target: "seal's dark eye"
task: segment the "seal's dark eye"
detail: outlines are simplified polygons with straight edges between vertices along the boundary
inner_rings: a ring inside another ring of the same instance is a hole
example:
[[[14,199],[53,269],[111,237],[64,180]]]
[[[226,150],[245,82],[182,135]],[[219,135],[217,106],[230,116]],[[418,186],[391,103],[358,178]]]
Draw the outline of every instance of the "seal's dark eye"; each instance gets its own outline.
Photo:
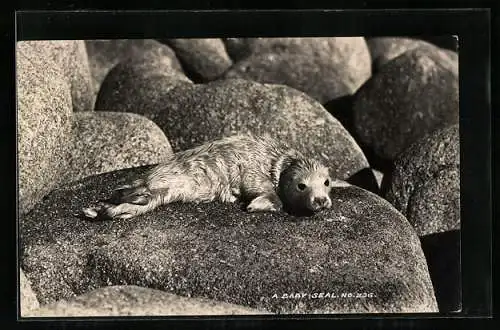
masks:
[[[299,183],[298,186],[299,191],[300,190],[304,190],[306,187],[306,185],[302,183]]]
[[[325,187],[326,186],[329,186],[330,182],[328,179],[324,182]]]

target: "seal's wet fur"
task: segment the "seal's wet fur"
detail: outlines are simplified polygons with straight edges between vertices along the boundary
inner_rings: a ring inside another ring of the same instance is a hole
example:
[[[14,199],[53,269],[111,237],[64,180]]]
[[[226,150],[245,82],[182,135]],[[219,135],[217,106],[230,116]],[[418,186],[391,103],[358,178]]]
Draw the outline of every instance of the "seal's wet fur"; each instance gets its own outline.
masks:
[[[208,202],[216,199],[224,202],[247,201],[246,209],[250,212],[263,211],[275,211],[283,209],[318,211],[323,208],[329,208],[332,204],[329,196],[331,181],[328,169],[317,160],[307,158],[287,145],[268,136],[254,136],[246,134],[223,138],[192,149],[173,154],[169,160],[155,166],[139,178],[129,184],[117,188],[109,200],[100,202],[97,206],[84,209],[84,214],[91,218],[130,218],[150,211],[160,205],[176,201],[187,202]]]

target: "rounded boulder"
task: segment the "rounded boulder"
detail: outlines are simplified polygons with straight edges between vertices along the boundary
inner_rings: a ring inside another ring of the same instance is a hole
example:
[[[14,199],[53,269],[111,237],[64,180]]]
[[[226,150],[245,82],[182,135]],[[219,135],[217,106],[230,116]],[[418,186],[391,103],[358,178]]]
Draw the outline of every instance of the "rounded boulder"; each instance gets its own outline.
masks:
[[[288,85],[311,95],[322,103],[341,96],[353,94],[371,75],[371,60],[366,41],[361,37],[335,37],[333,38],[264,38],[226,39],[226,46],[230,54],[236,54],[235,65],[226,73],[225,77],[248,79],[264,83],[276,83]]]
[[[386,64],[359,89],[354,98],[353,105],[354,128],[357,136],[362,145],[372,150],[375,155],[383,159],[392,160],[409,145],[434,130],[459,122],[459,94],[458,63],[454,61],[437,48],[419,47],[404,53]]]
[[[98,92],[102,83],[106,76],[113,67],[124,60],[131,58],[139,57],[146,53],[152,53],[161,58],[177,71],[182,72],[180,64],[172,49],[153,39],[113,39],[109,40],[86,40],[85,44],[88,54],[95,92]]]
[[[308,217],[296,217],[283,212],[269,213],[247,213],[235,204],[215,202],[198,204],[188,203],[174,203],[162,206],[149,213],[124,221],[87,221],[78,217],[82,208],[99,199],[106,198],[115,187],[135,178],[148,166],[89,177],[53,191],[47,199],[29,214],[20,219],[21,263],[42,303],[49,303],[87,292],[100,287],[114,285],[133,285],[164,290],[179,296],[208,299],[275,313],[332,313],[437,312],[437,306],[424,255],[417,235],[407,220],[386,201],[374,194],[353,186],[333,189],[331,193],[332,208]]]
[[[343,126],[316,101],[305,94],[289,87],[280,85],[264,84],[238,79],[216,81],[201,85],[180,86],[172,89],[162,98],[163,103],[147,111],[141,110],[142,114],[151,119],[166,133],[174,151],[185,150],[212,140],[239,133],[268,134],[280,140],[284,140],[292,147],[302,152],[307,156],[322,159],[331,169],[333,175],[339,178],[345,178],[369,166],[364,155],[359,147]]]
[[[179,38],[175,39],[161,40],[172,48],[181,62],[186,73],[193,81],[200,82],[206,82],[217,79],[233,64],[227,53],[224,44],[221,39],[211,38],[206,38],[200,39],[194,38],[184,39]]]
[[[389,189],[385,194],[386,199],[405,215],[420,236],[460,229],[460,169],[459,128],[458,124],[438,130],[414,143],[397,158],[394,170],[387,185]]]
[[[184,74],[173,67],[171,58],[163,53],[156,50],[151,50],[146,52],[142,52],[133,57],[130,57],[119,63],[109,71],[104,80],[97,96],[95,110],[104,111],[129,112],[136,111],[143,112],[147,112],[151,110],[156,110],[158,106],[164,104],[164,97],[173,88],[179,85],[185,86],[189,86],[193,84]]]
[[[161,129],[152,121],[142,116],[131,113],[105,112],[92,112],[75,113],[73,120],[73,144],[70,155],[69,166],[66,172],[66,181],[73,181],[88,176],[126,168],[159,163],[168,159],[172,152],[169,142]]]

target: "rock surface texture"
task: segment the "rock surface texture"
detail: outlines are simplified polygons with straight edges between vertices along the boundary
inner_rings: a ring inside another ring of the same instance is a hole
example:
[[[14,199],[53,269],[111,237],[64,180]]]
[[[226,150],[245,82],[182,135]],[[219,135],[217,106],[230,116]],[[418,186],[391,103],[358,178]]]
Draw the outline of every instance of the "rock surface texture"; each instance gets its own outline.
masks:
[[[21,41],[17,43],[19,49],[32,48],[29,52],[33,52],[37,57],[42,58],[47,61],[55,63],[55,67],[61,72],[71,89],[72,105],[73,111],[85,111],[92,110],[95,99],[95,92],[89,67],[89,61],[85,46],[84,41],[80,40],[45,40],[43,41]]]
[[[44,304],[67,298],[107,285],[136,285],[164,290],[181,296],[211,299],[276,313],[420,312],[436,311],[436,303],[424,256],[417,236],[405,218],[388,203],[375,195],[355,187],[337,188],[332,193],[333,208],[312,217],[295,217],[282,213],[251,214],[241,210],[237,204],[208,203],[204,204],[177,203],[163,206],[152,212],[126,221],[89,222],[78,217],[79,211],[90,203],[109,195],[111,189],[143,171],[145,167],[129,170],[124,170],[87,178],[52,193],[48,198],[27,216],[21,219],[22,265]],[[311,297],[290,300],[286,295],[291,293],[309,293]],[[322,293],[336,293],[338,298],[319,298],[312,295]]]
[[[27,316],[33,312],[31,311],[38,309],[40,306],[37,298],[31,287],[29,280],[26,277],[22,269],[19,270],[20,275],[19,281],[20,287],[20,311],[21,317]]]
[[[69,163],[69,167],[65,174],[66,181],[73,181],[88,176],[136,166],[156,164],[167,160],[172,153],[171,147],[162,130],[150,120],[142,116],[131,113],[105,112],[92,112],[80,112],[73,116],[73,143]]]
[[[443,52],[436,48],[424,47],[418,47],[400,55],[382,67],[356,94],[353,105],[354,125],[358,137],[362,144],[372,149],[376,155],[382,158],[392,160],[409,145],[425,135],[437,129],[457,123],[459,118],[458,64]]]
[[[369,48],[374,67],[377,71],[382,66],[405,52],[418,48],[423,48],[434,49],[436,52],[436,47],[430,43],[422,40],[406,38],[388,37],[367,38],[367,43]],[[439,49],[438,53],[442,56],[450,56],[454,61],[458,62],[457,53],[451,50],[445,49]]]
[[[226,51],[224,44],[221,39],[195,39],[168,39],[163,41],[173,49],[180,60],[184,69],[187,74],[193,81],[202,82],[207,82],[218,78],[232,65],[232,61]]]
[[[146,106],[133,108],[153,121],[164,131],[170,142],[174,151],[185,150],[212,140],[238,133],[250,132],[256,134],[269,134],[278,139],[285,140],[292,147],[303,152],[308,156],[320,158],[331,168],[334,176],[344,179],[368,166],[366,159],[354,140],[337,120],[333,117],[318,103],[303,93],[286,86],[261,84],[244,80],[239,79],[218,81],[201,85],[182,85],[172,89],[161,98],[161,102],[156,103],[152,101]],[[124,95],[102,93],[100,100],[110,108],[117,109],[131,98],[130,94],[123,91]]]
[[[172,316],[195,315],[241,315],[264,314],[268,313],[240,306],[203,299],[181,297],[158,290],[150,289],[132,285],[130,286],[113,286],[101,288],[68,300],[62,300],[28,312],[25,316],[32,317],[71,317],[94,316]]]
[[[301,90],[322,103],[341,96],[353,94],[371,75],[371,61],[369,51],[364,38],[354,38],[339,37],[335,38],[280,38],[226,39],[226,47],[233,58],[238,60],[225,75],[226,78],[240,78],[265,83],[282,84]]]
[[[177,86],[189,86],[193,84],[189,79],[172,64],[171,57],[163,53],[156,50],[148,50],[136,56],[128,58],[114,66],[106,76],[97,95],[95,109],[98,110],[123,112],[130,111],[136,111],[145,112],[157,109],[157,106],[165,103],[165,97],[169,94],[170,90]]]
[[[460,228],[460,167],[459,128],[458,124],[439,130],[416,142],[397,158],[390,183],[390,187],[385,196],[387,200],[403,213],[421,236]]]
[[[18,44],[16,53],[17,87],[17,120],[19,176],[19,197],[18,204],[20,213],[26,213],[46,194],[59,183],[63,171],[66,167],[64,160],[71,142],[71,121],[72,109],[71,86],[61,70],[59,65],[44,56],[40,56],[35,47],[27,44]]]
[[[131,59],[141,57],[146,53],[154,54],[176,70],[182,72],[180,64],[172,49],[165,45],[155,40],[149,39],[112,39],[110,40],[86,40],[85,45],[88,53],[90,69],[92,76],[93,85],[96,93],[98,92],[105,77],[114,66],[127,59]]]

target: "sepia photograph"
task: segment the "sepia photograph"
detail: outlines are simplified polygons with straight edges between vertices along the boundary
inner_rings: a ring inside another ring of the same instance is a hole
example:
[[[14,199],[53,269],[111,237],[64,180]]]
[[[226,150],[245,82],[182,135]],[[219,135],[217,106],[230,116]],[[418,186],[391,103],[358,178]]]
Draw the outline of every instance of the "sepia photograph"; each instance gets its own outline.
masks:
[[[54,317],[205,316],[328,314],[335,315],[421,313],[451,314],[462,311],[461,263],[459,55],[460,37],[456,35],[238,37],[229,35],[223,38],[103,38],[64,40],[17,40],[16,45],[16,99],[17,105],[19,290],[21,319]]]

